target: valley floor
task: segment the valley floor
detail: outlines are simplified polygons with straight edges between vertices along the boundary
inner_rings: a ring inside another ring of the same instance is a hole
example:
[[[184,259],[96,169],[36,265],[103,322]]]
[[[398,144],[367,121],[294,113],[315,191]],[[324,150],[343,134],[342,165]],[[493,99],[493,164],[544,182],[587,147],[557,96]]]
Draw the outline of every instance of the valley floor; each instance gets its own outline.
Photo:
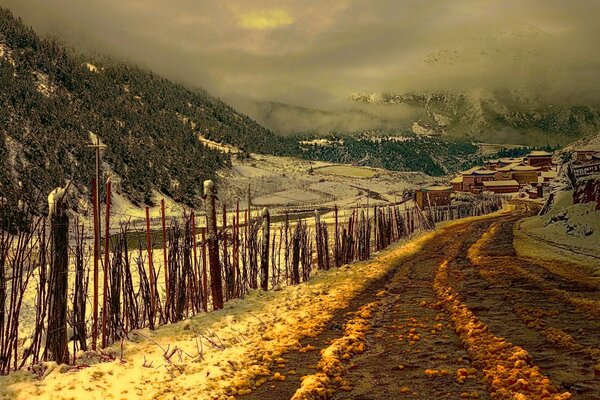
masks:
[[[48,364],[43,381],[24,371],[0,378],[0,398],[111,399],[371,399],[512,398],[596,399],[600,387],[600,279],[579,266],[563,260],[539,261],[517,255],[514,244],[515,223],[535,213],[537,206],[517,201],[508,209],[491,215],[446,223],[434,231],[376,254],[374,259],[321,272],[307,283],[271,292],[253,291],[246,299],[227,303],[223,311],[200,315],[180,323],[130,334],[129,341],[112,346],[104,355],[104,362],[69,370]]]

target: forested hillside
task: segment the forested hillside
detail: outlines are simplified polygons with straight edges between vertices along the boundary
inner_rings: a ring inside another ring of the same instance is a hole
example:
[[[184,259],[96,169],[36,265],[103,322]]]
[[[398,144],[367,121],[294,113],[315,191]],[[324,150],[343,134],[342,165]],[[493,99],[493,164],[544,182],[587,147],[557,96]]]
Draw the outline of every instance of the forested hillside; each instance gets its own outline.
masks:
[[[0,191],[13,205],[16,197],[24,197],[29,204],[42,204],[41,198],[65,179],[72,179],[79,193],[88,193],[94,167],[94,152],[90,147],[93,132],[107,146],[103,153],[103,160],[121,179],[120,190],[136,204],[152,203],[152,190],[158,190],[188,204],[196,203],[203,179],[214,178],[218,169],[229,164],[229,156],[205,147],[198,139],[198,134],[215,141],[223,141],[250,151],[290,153],[294,150],[289,141],[278,144],[278,137],[246,116],[238,113],[226,104],[202,91],[191,91],[135,66],[110,61],[98,62],[66,50],[54,41],[40,38],[7,10],[0,8]]]
[[[383,168],[395,171],[421,171],[434,176],[446,174],[472,164],[472,160],[476,158],[478,146],[468,141],[458,141],[435,138],[407,137],[402,138],[394,137],[380,137],[376,138],[360,136],[332,136],[327,143],[311,143],[305,140],[303,147],[303,157],[308,159],[344,163],[359,163],[367,166]]]

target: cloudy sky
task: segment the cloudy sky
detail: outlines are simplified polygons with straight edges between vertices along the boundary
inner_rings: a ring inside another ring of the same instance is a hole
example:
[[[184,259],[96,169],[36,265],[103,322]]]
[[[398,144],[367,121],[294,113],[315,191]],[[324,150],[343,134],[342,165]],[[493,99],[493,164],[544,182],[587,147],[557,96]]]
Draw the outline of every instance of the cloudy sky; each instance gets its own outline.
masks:
[[[281,1],[257,0],[0,0],[0,4],[9,8],[40,32],[61,37],[77,48],[94,49],[147,67],[162,75],[189,85],[202,87],[251,113],[248,103],[255,101],[274,101],[315,108],[334,109],[345,106],[352,92],[368,92],[507,87],[539,90],[558,99],[596,100],[599,83],[600,52],[596,48],[600,34],[600,1],[594,0],[451,0],[299,0]]]

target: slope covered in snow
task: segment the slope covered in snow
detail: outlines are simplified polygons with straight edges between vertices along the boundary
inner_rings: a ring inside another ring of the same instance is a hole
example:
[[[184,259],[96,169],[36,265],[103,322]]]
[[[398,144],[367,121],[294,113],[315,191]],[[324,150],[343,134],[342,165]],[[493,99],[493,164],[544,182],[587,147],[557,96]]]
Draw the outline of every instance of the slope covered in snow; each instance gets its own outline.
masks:
[[[600,211],[595,210],[596,203],[573,204],[572,191],[564,191],[558,193],[552,209],[545,215],[528,218],[516,225],[515,235],[517,239],[515,245],[520,255],[532,258],[549,260],[558,259],[578,263],[596,268],[600,276],[600,251],[598,247],[600,240]]]

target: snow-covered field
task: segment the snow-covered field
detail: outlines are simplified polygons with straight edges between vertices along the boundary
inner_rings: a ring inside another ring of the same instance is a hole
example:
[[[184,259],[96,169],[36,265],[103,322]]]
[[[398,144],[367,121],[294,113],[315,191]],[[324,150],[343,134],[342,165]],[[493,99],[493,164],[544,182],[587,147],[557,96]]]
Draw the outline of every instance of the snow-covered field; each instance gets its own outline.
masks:
[[[233,160],[232,168],[220,172],[220,180],[217,187],[219,199],[232,207],[239,198],[242,209],[246,206],[249,184],[253,206],[268,206],[274,209],[282,209],[288,206],[331,206],[335,204],[342,208],[366,201],[366,195],[369,194],[371,204],[392,202],[402,197],[403,192],[427,183],[432,183],[434,179],[422,173],[408,172],[395,172],[382,169],[352,166],[310,161],[293,158],[262,155],[253,155],[248,160]]]
[[[249,391],[270,379],[278,379],[295,373],[282,368],[273,372],[273,365],[285,365],[285,352],[300,348],[299,339],[315,334],[336,310],[343,308],[368,282],[381,276],[394,264],[390,261],[417,252],[424,242],[433,232],[407,243],[397,244],[378,254],[374,260],[356,263],[327,271],[320,271],[306,283],[269,292],[253,291],[244,299],[227,302],[223,310],[199,315],[179,323],[159,327],[156,331],[143,330],[131,332],[128,341],[115,344],[104,352],[116,359],[112,361],[97,363],[97,357],[80,353],[78,363],[87,364],[85,368],[74,368],[47,363],[43,381],[26,370],[0,377],[0,399],[52,398],[57,399],[114,399],[184,398],[203,399],[226,398]]]
[[[48,363],[34,371],[20,371],[0,378],[0,399],[49,398],[53,399],[106,398],[148,399],[152,398],[229,399],[236,395],[246,393],[270,380],[291,378],[296,372],[285,369],[285,353],[300,348],[299,339],[316,334],[337,310],[344,308],[369,282],[382,276],[400,259],[419,250],[425,241],[437,233],[431,232],[410,241],[394,245],[376,255],[373,260],[356,263],[327,271],[319,271],[306,283],[267,292],[253,291],[243,299],[228,302],[222,311],[199,314],[183,322],[162,326],[153,331],[146,329],[130,332],[128,340],[111,345],[101,357],[94,353],[79,353],[76,368]],[[444,222],[444,226],[464,221]]]
[[[580,204],[572,204],[572,191],[559,192],[552,208],[546,215],[527,218],[515,226],[515,247],[520,255],[531,258],[546,260],[558,259],[596,268],[600,275],[600,211],[596,211],[594,203]]]

